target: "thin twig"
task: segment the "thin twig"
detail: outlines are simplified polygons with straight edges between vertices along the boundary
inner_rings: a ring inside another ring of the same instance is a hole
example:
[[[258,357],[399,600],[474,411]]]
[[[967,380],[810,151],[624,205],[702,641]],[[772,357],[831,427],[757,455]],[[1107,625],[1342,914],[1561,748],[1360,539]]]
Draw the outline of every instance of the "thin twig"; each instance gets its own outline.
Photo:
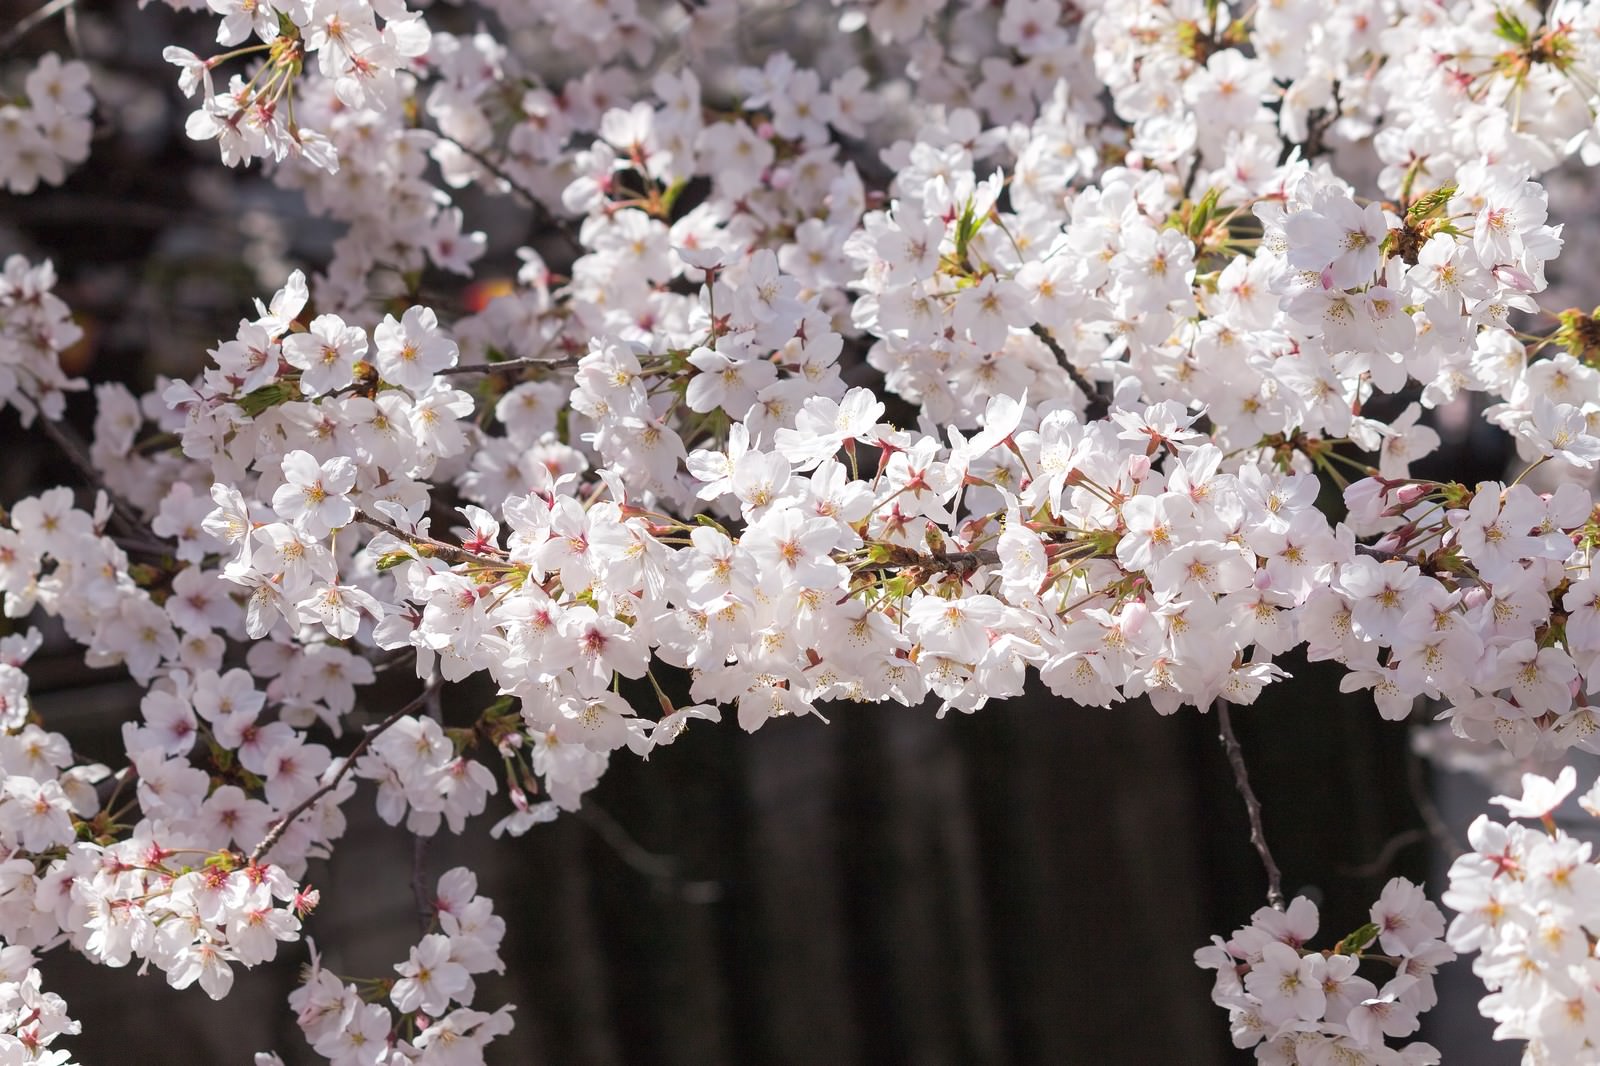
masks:
[[[1414,828],[1400,832],[1389,838],[1377,856],[1370,862],[1356,867],[1346,868],[1343,872],[1349,876],[1363,878],[1373,878],[1381,876],[1387,872],[1399,852],[1405,847],[1418,842],[1426,842],[1430,836],[1424,829]]]
[[[113,514],[125,532],[148,543],[160,542],[162,539],[146,526],[137,508],[106,485],[87,454],[82,442],[68,425],[41,416],[36,421],[43,431],[85,478],[92,488],[105,492],[113,508]]]
[[[626,865],[689,902],[712,903],[721,896],[721,885],[714,881],[687,881],[679,873],[680,862],[678,858],[650,852],[634,840],[613,816],[592,802],[581,807],[577,813],[580,820],[588,824]]]
[[[9,31],[0,38],[0,53],[6,52],[36,26],[58,13],[70,7],[77,0],[52,0],[21,20]]]
[[[429,930],[435,917],[435,910],[426,885],[426,856],[429,837],[413,832],[411,885],[420,927],[425,936]],[[442,725],[443,716],[438,672],[436,667],[428,681],[429,688],[425,692],[427,713],[429,717]]]
[[[584,249],[580,238],[566,221],[559,218],[530,190],[525,187],[501,166],[484,154],[442,133],[437,133],[440,139],[452,145],[483,167],[529,202],[537,215],[541,216],[541,221],[563,237],[581,253]]]
[[[557,368],[574,365],[582,355],[570,358],[546,359],[535,357],[521,357],[498,362],[462,365],[445,368],[435,372],[440,376],[480,373],[487,374],[521,370],[537,367]]]
[[[112,541],[117,547],[130,554],[141,554],[163,558],[172,556],[174,552],[174,545],[154,540],[145,540],[133,537],[113,536]]]
[[[69,3],[64,16],[63,27],[69,45],[76,57],[82,58],[84,51],[78,20],[78,8],[75,3]]]
[[[1087,378],[1069,359],[1065,351],[1045,327],[1035,322],[1029,330],[1045,344],[1059,364],[1086,398],[1085,421],[1095,421],[1104,417],[1109,410],[1109,401],[1098,387]]]
[[[437,675],[430,678],[423,692],[411,701],[394,712],[365,734],[330,780],[320,787],[274,823],[266,836],[248,856],[248,864],[255,865],[277,844],[292,823],[325,796],[335,789],[374,740],[404,717],[425,704],[437,686]]]
[[[354,520],[389,533],[406,542],[428,548],[434,555],[458,562],[473,562],[481,565],[503,570],[512,570],[516,568],[504,560],[484,555],[418,534],[409,533],[390,523],[377,518],[361,510],[357,510]]]
[[[1233,730],[1227,700],[1219,698],[1214,702],[1220,729],[1220,739],[1233,772],[1236,786],[1244,801],[1250,826],[1250,840],[1259,855],[1267,876],[1268,884],[1266,895],[1269,905],[1278,910],[1284,910],[1284,899],[1281,888],[1281,874],[1266,841],[1262,823],[1262,807],[1251,786],[1240,746]]]
[[[1436,576],[1445,576],[1460,585],[1467,586],[1476,586],[1481,584],[1470,575],[1454,570],[1443,570],[1437,567],[1431,562],[1400,552],[1364,544],[1358,543],[1353,546],[1356,554],[1363,555],[1383,561],[1400,561],[1417,567],[1425,573]]]

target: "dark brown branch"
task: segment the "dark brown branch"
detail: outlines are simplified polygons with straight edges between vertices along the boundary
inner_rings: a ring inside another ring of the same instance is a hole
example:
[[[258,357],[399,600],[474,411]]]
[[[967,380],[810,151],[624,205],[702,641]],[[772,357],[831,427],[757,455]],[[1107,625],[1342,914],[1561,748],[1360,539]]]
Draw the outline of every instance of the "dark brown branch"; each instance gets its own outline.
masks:
[[[173,556],[175,551],[174,545],[156,540],[144,540],[136,537],[112,536],[112,542],[126,553],[146,555],[158,558],[168,558]]]
[[[1045,327],[1036,323],[1030,327],[1030,331],[1044,343],[1075,385],[1086,396],[1085,421],[1096,421],[1104,417],[1109,410],[1109,400],[1098,387],[1087,378],[1069,359],[1065,351]]]
[[[1417,559],[1400,552],[1378,548],[1374,546],[1357,543],[1354,547],[1356,554],[1366,555],[1381,561],[1400,561],[1421,567],[1421,563]]]
[[[1452,569],[1441,569],[1429,561],[1410,556],[1404,553],[1358,543],[1354,547],[1355,554],[1368,556],[1383,561],[1401,561],[1417,567],[1425,573],[1437,577],[1445,577],[1461,585],[1475,586],[1481,583],[1472,575]]]
[[[404,717],[426,704],[438,686],[438,679],[436,675],[430,678],[422,693],[393,713],[365,734],[331,779],[298,804],[273,824],[268,833],[248,856],[249,865],[257,865],[279,841],[292,823],[324,797],[335,789],[374,740]]]
[[[997,551],[986,549],[932,553],[923,553],[904,546],[875,541],[871,546],[884,552],[883,558],[856,564],[863,570],[902,570],[919,569],[931,572],[968,574],[981,566],[999,565],[1000,561]]]
[[[1220,728],[1220,738],[1234,776],[1236,786],[1244,801],[1250,826],[1250,840],[1259,855],[1267,876],[1268,885],[1266,894],[1269,905],[1278,910],[1284,910],[1284,899],[1281,888],[1281,874],[1267,843],[1263,830],[1261,805],[1251,786],[1240,746],[1233,730],[1227,701],[1219,697],[1214,704]]]
[[[540,222],[553,230],[566,240],[581,254],[584,249],[581,240],[569,223],[558,217],[530,190],[525,187],[499,164],[484,154],[440,132],[440,139],[454,146],[508,186],[527,201],[540,218]]]
[[[433,555],[457,562],[470,562],[503,570],[516,569],[504,560],[478,554],[469,550],[424,536],[406,532],[399,527],[373,516],[362,510],[357,510],[355,520],[361,523],[386,532],[408,543],[428,549]]]
[[[113,516],[122,530],[133,538],[148,543],[162,543],[162,539],[148,528],[136,507],[105,485],[100,473],[96,470],[81,440],[67,424],[49,419],[41,414],[36,422],[42,430],[80,472],[92,488],[105,492],[113,508]]]

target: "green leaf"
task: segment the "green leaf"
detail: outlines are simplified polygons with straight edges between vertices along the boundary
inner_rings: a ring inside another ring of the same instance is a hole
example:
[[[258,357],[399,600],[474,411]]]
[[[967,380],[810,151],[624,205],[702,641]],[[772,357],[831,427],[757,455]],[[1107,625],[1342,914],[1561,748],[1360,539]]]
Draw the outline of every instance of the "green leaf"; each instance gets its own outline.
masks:
[[[662,196],[661,207],[663,217],[670,218],[677,200],[687,186],[687,179],[679,179],[667,188]]]
[[[293,398],[290,388],[282,383],[273,383],[259,388],[247,394],[238,401],[240,407],[247,415],[254,417],[270,407],[276,406]],[[298,385],[294,390],[298,392]]]
[[[971,242],[981,228],[986,218],[974,218],[974,202],[969,198],[957,223],[955,242],[956,246],[956,259],[966,266],[968,249]]]
[[[1379,926],[1373,923],[1367,923],[1354,931],[1341,940],[1334,950],[1337,955],[1358,955],[1376,940],[1381,930]]]
[[[1208,226],[1214,213],[1220,194],[1220,189],[1212,187],[1196,202],[1190,215],[1186,232],[1191,239],[1198,242]]]
[[[714,529],[725,534],[728,534],[724,526],[709,514],[699,513],[694,516],[694,520],[696,524]]]
[[[1497,10],[1495,17],[1496,26],[1494,31],[1495,35],[1519,47],[1527,47],[1530,42],[1529,31],[1519,18],[1503,10]]]
[[[1456,194],[1458,186],[1455,182],[1447,182],[1446,184],[1418,198],[1408,210],[1407,215],[1412,221],[1419,221],[1443,209],[1450,199]]]

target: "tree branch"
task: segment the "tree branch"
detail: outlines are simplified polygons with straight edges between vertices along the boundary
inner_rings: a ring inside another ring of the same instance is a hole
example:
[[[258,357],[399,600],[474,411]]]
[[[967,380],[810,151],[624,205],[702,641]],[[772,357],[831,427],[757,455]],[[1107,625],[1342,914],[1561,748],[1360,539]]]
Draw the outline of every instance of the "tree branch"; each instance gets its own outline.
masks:
[[[401,719],[426,704],[438,686],[438,678],[436,673],[429,680],[422,693],[393,713],[365,734],[331,779],[298,804],[273,824],[268,833],[248,856],[249,865],[257,865],[279,841],[292,823],[324,797],[335,789],[374,740]]]
[[[355,520],[388,533],[406,542],[426,547],[435,555],[457,562],[470,562],[503,570],[512,570],[516,568],[504,560],[482,555],[460,547],[417,534],[408,533],[399,527],[375,517],[362,510],[356,510]]]
[[[452,145],[492,174],[529,202],[541,222],[563,237],[581,254],[585,249],[577,234],[565,220],[559,218],[530,190],[526,188],[501,166],[484,154],[442,133],[437,134],[441,140]]]
[[[72,6],[76,0],[51,0],[48,3],[23,18],[0,38],[0,54],[5,53],[35,27],[56,14]]]
[[[1071,363],[1065,351],[1045,327],[1035,322],[1029,330],[1044,343],[1064,370],[1086,398],[1085,421],[1095,421],[1104,417],[1109,410],[1109,400],[1096,385]]]
[[[1250,839],[1264,866],[1268,881],[1267,898],[1269,905],[1278,910],[1284,910],[1284,899],[1281,887],[1281,874],[1266,841],[1262,823],[1262,807],[1251,786],[1240,746],[1233,730],[1227,701],[1219,697],[1214,701],[1220,729],[1220,739],[1233,772],[1236,786],[1244,801],[1250,826]]]
[[[42,430],[80,472],[92,488],[105,492],[113,508],[113,514],[125,533],[147,543],[163,543],[162,539],[146,526],[137,508],[107,486],[91,461],[81,440],[73,430],[64,423],[51,420],[41,414],[36,421]]]
[[[441,369],[435,373],[440,376],[457,375],[478,373],[487,374],[522,370],[535,367],[557,368],[576,364],[579,357],[570,358],[544,359],[536,357],[522,357],[498,362],[462,365]]]

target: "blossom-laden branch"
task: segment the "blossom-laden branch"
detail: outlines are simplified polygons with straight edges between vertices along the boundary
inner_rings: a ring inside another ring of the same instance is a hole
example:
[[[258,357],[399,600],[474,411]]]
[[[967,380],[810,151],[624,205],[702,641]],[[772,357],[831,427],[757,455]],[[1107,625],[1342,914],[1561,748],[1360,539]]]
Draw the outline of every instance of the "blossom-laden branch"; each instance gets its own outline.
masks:
[[[1337,6],[1170,4],[976,4],[971,37],[997,49],[947,48],[905,4],[863,10],[870,32],[795,44],[798,54],[849,54],[810,70],[786,55],[709,55],[753,39],[718,22],[734,5],[685,5],[682,65],[647,27],[658,0],[570,25],[569,4],[529,3],[518,40],[437,33],[404,5],[218,4],[220,53],[165,52],[194,107],[184,128],[233,167],[259,158],[342,233],[313,288],[299,273],[215,348],[205,374],[142,396],[102,383],[92,451],[103,481],[175,533],[172,559],[127,575],[111,539],[61,491],[17,502],[0,533],[0,583],[8,615],[40,607],[100,665],[121,663],[147,694],[123,735],[139,797],[109,796],[90,855],[75,802],[94,773],[34,724],[19,679],[37,636],[0,640],[0,725],[29,759],[0,789],[0,853],[84,874],[72,887],[130,928],[129,940],[36,910],[26,943],[68,942],[115,966],[142,952],[174,982],[224,993],[234,958],[248,965],[299,928],[259,896],[300,897],[286,879],[332,842],[339,820],[281,820],[262,836],[274,867],[235,864],[233,828],[348,774],[308,732],[319,718],[337,732],[383,647],[453,680],[483,674],[506,694],[470,730],[393,716],[360,740],[356,775],[380,779],[379,812],[420,837],[478,816],[503,780],[516,810],[494,830],[517,832],[577,808],[621,747],[644,758],[728,707],[745,730],[843,698],[976,711],[1038,677],[1065,701],[1103,707],[1142,696],[1167,714],[1223,691],[1239,705],[1285,675],[1273,663],[1302,642],[1397,720],[1441,694],[1454,732],[1530,760],[1560,759],[1600,729],[1587,697],[1600,672],[1600,527],[1588,489],[1415,481],[1407,467],[1440,444],[1423,411],[1470,390],[1530,460],[1594,469],[1600,444],[1586,415],[1600,400],[1595,317],[1574,311],[1545,339],[1506,326],[1509,310],[1531,308],[1563,243],[1538,177],[1569,155],[1599,163],[1600,45],[1588,8],[1467,1],[1443,29],[1426,5],[1390,5],[1352,35]],[[1444,924],[1414,885],[1391,881],[1366,925],[1317,952],[1314,907],[1285,904],[1225,704],[1221,729],[1275,904],[1209,953],[1237,1040],[1271,1060],[1385,1060],[1430,995]],[[495,967],[493,923],[467,872],[450,871],[427,902],[419,847],[414,889],[435,918],[395,980],[355,988],[316,972],[295,1005],[313,1047],[417,1057],[502,1033],[509,1020],[468,1010],[469,966]],[[7,189],[58,183],[89,155],[90,67],[45,56],[7,101]],[[0,275],[0,397],[28,416],[67,387],[59,358],[79,340],[50,268],[16,256]],[[558,278],[528,248],[514,282],[476,273],[501,244],[472,229],[475,182],[555,206],[575,257]],[[1452,942],[1483,945],[1506,861],[1556,868],[1508,829],[1476,826]],[[1543,1057],[1596,1042],[1557,995],[1501,1021]],[[1311,152],[1376,130],[1383,169],[1361,184],[1275,153],[1275,133]],[[911,46],[933,84],[974,86],[959,116],[874,78]],[[521,42],[547,37],[604,76],[556,77]],[[473,531],[458,546],[403,531],[460,504]],[[208,863],[187,873],[158,852],[176,819]],[[644,719],[619,693],[621,677],[653,682],[661,717]],[[1535,928],[1564,897],[1535,881],[1518,929]],[[658,662],[690,671],[692,704],[681,707],[651,671]],[[849,389],[846,347],[865,351],[882,389]],[[576,374],[529,375],[543,345],[560,345]],[[259,646],[233,670],[224,659],[240,616]],[[355,520],[380,529],[378,560],[352,554]],[[1391,973],[1382,988],[1357,973],[1376,942]],[[1487,974],[1514,971],[1517,944],[1492,944]],[[153,452],[136,444],[151,421],[181,446]],[[432,281],[449,274],[479,282],[458,301]],[[460,343],[509,358],[458,367]],[[1342,100],[1363,100],[1360,122],[1334,121]],[[1387,421],[1382,397],[1422,399]],[[1378,468],[1339,454],[1332,441],[1354,443]],[[891,393],[916,409],[885,423]],[[251,904],[216,921],[216,898]],[[1297,42],[1268,57],[1255,41]]]
[[[499,570],[511,570],[516,568],[504,560],[485,555],[416,533],[408,532],[393,524],[357,508],[354,519],[363,524],[390,534],[426,553],[460,563],[468,563]]]
[[[379,736],[402,719],[428,704],[439,686],[438,677],[430,677],[422,693],[365,732],[361,739],[330,778],[309,795],[274,822],[266,835],[249,854],[247,864],[253,866],[258,865],[282,838],[294,821],[313,807],[336,788],[353,767],[356,761]]]

